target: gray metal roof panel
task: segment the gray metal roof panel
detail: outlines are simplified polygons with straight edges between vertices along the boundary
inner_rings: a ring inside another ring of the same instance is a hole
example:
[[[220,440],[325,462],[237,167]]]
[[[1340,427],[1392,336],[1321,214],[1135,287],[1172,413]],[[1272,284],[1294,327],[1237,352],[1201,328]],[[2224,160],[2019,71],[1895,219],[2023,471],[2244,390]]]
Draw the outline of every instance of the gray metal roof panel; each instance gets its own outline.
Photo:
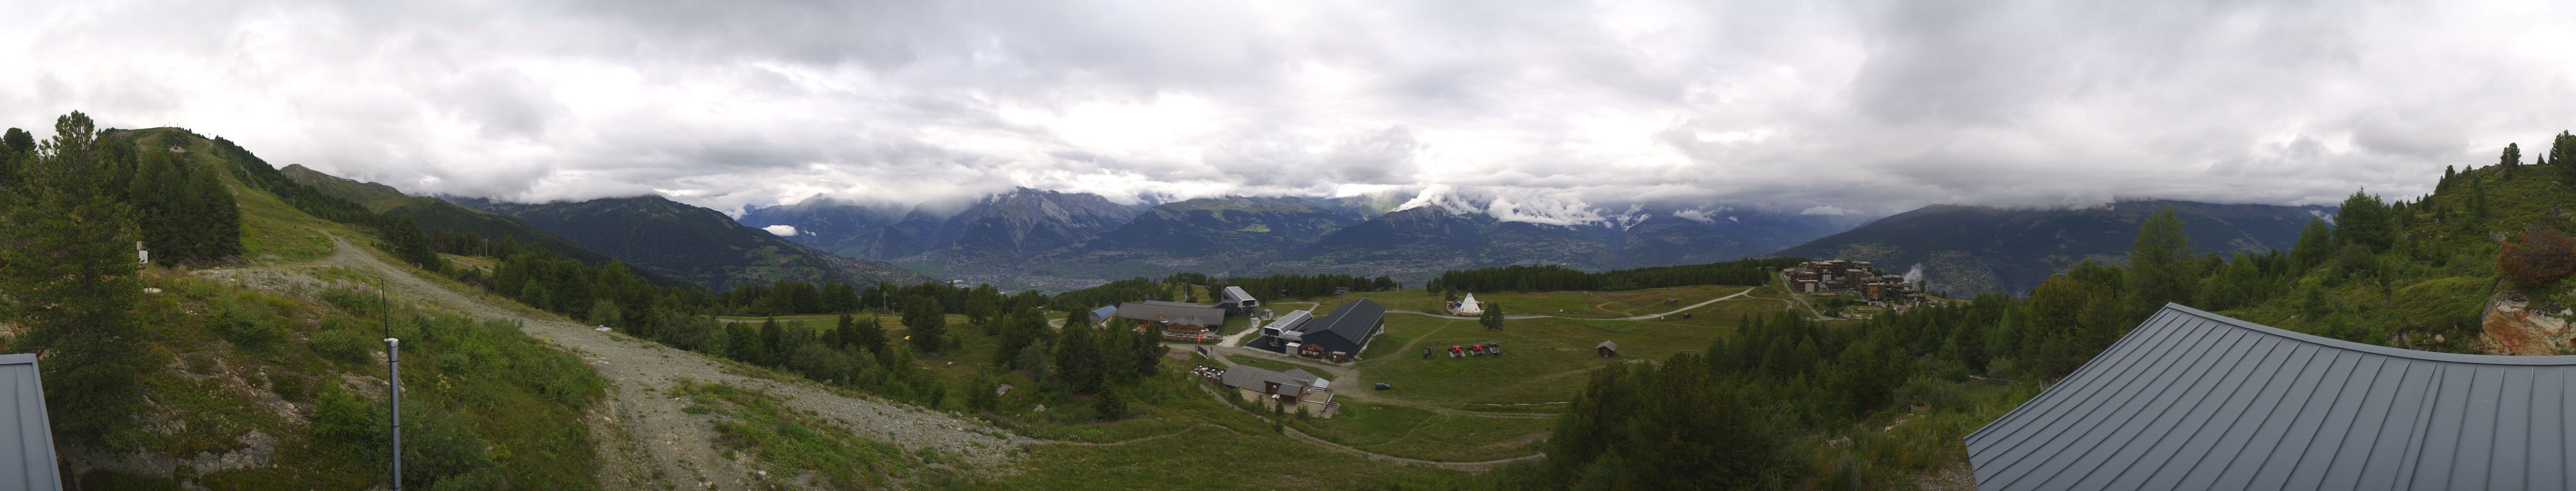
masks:
[[[2432,353],[2351,343],[2263,326],[2170,304],[2058,384],[1965,438],[1979,489],[2565,489],[2571,482],[2567,467],[2574,425],[2576,356],[2523,357]]]
[[[0,404],[0,429],[0,488],[60,491],[62,486],[55,462],[55,454],[36,356],[32,354],[0,354],[0,397],[8,397],[15,404]]]

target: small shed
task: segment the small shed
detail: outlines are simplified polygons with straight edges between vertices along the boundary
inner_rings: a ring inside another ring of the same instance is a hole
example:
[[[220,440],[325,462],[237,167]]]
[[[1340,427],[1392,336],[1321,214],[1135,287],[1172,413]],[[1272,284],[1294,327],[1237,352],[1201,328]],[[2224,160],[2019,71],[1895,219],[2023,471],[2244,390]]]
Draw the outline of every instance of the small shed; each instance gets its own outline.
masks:
[[[1619,348],[1617,344],[1613,341],[1606,340],[1595,346],[1596,354],[1601,357],[1615,357]]]

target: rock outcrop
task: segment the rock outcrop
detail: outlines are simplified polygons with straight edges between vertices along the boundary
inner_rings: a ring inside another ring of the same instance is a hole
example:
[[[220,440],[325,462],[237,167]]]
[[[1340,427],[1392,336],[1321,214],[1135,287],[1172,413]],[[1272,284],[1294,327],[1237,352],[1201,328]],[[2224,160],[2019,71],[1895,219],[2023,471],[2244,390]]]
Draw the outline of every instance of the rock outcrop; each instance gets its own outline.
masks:
[[[2576,353],[2576,329],[2570,329],[2569,318],[2576,318],[2576,313],[2565,306],[2545,303],[2535,304],[2520,291],[2500,290],[2490,298],[2481,321],[2482,333],[2475,344],[2480,351],[2491,354],[2510,355],[2555,355]]]

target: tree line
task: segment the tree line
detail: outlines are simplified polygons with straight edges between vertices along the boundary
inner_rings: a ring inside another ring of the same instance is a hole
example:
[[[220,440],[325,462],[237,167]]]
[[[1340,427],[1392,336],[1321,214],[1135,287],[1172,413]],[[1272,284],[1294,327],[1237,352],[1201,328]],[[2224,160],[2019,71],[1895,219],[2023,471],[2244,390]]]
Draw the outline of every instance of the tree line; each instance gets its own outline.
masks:
[[[1481,293],[1584,290],[1589,291],[1616,291],[1698,285],[1760,285],[1768,282],[1773,270],[1795,266],[1805,260],[1800,258],[1753,258],[1694,265],[1661,266],[1616,270],[1595,273],[1572,269],[1557,265],[1515,265],[1467,270],[1447,270],[1426,283],[1425,288],[1433,291]]]

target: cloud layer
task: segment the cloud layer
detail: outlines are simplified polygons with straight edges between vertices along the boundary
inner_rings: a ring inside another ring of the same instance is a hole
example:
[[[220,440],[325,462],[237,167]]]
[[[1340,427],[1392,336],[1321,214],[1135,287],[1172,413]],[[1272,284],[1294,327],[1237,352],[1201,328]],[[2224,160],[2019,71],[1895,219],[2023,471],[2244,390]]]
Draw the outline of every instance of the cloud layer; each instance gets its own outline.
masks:
[[[278,165],[293,163],[411,190],[536,201],[656,193],[723,211],[823,194],[864,201],[955,201],[1016,186],[1103,193],[1117,199],[1173,199],[1225,194],[1417,193],[1425,204],[1477,189],[1478,207],[1545,220],[1608,220],[1628,203],[1752,206],[1833,214],[1893,212],[1932,202],[2056,207],[2139,197],[2285,205],[2330,202],[2358,187],[2400,197],[2423,193],[2445,165],[2490,165],[2505,142],[2542,143],[2576,116],[2576,8],[2548,3],[2170,2],[1327,2],[1173,2],[599,3],[472,2],[352,3],[53,2],[6,7],[13,28],[0,31],[0,124],[38,129],[59,113],[81,109],[118,128],[177,125],[232,138]]]

